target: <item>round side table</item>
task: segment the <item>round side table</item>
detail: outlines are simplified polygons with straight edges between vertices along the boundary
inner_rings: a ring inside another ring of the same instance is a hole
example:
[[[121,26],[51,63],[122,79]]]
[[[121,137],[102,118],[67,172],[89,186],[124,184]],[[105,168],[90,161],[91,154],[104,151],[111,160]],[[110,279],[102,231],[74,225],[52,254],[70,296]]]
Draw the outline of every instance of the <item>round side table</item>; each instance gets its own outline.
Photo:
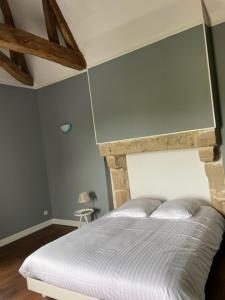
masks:
[[[89,223],[88,218],[88,216],[92,215],[94,213],[94,209],[90,208],[85,208],[87,209],[81,209],[74,212],[74,216],[77,217],[79,217],[80,218],[79,223],[79,229],[82,225],[82,221],[84,217],[84,221],[86,224]]]

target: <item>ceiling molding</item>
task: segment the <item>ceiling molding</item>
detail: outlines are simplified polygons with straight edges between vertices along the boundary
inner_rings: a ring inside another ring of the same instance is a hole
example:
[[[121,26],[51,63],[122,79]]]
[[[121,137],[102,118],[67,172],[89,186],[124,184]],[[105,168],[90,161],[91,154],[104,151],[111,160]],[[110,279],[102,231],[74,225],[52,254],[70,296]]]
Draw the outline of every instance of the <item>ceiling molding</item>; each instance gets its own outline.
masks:
[[[212,21],[211,19],[211,27],[213,27],[220,24],[225,23],[225,17],[221,17],[221,18],[216,19]]]
[[[79,73],[71,75],[64,76],[62,77],[61,75],[59,79],[55,78],[54,80],[50,80],[42,84],[36,85],[35,84],[32,88],[36,90],[52,85],[60,82],[73,77],[78,76],[84,73],[87,73],[87,69],[84,70],[80,71],[79,72]]]
[[[15,83],[6,83],[4,80],[3,82],[0,78],[0,84],[14,85],[17,86],[25,87],[33,89],[39,89],[56,83],[79,75],[83,73],[87,72],[87,70],[91,68],[106,62],[114,59],[137,50],[160,41],[161,40],[165,39],[185,31],[194,27],[203,24],[200,21],[196,22],[170,32],[169,31],[163,34],[161,34],[156,37],[136,46],[117,53],[114,55],[98,61],[91,64],[87,66],[87,69],[74,73],[76,74],[71,74],[52,79],[42,84],[34,84],[33,87],[29,87],[24,85],[22,85]]]
[[[123,51],[116,53],[118,54],[113,55],[101,60],[99,60],[88,65],[88,69],[89,69],[96,66],[111,60],[115,59],[119,57],[137,50],[149,45],[156,43],[162,40],[173,36],[177,34],[181,33],[194,27],[199,25],[203,25],[204,24],[200,21],[197,21],[197,22],[187,25],[175,30],[166,32],[155,37],[143,43],[137,45],[133,47],[127,49]]]

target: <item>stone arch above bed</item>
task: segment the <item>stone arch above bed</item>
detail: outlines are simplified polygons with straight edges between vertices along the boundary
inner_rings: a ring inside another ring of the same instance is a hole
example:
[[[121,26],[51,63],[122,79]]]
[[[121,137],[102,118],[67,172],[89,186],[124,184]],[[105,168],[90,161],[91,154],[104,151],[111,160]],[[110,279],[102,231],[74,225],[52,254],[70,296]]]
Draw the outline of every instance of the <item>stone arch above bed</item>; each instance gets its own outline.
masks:
[[[114,208],[117,208],[130,198],[130,190],[127,166],[126,155],[128,154],[148,152],[179,149],[198,148],[199,150],[199,158],[205,165],[205,171],[208,178],[209,187],[212,205],[218,210],[225,215],[225,179],[223,163],[220,153],[220,133],[218,129],[212,128],[207,129],[176,133],[126,140],[98,144],[100,155],[106,157],[107,163],[110,170],[112,185]]]

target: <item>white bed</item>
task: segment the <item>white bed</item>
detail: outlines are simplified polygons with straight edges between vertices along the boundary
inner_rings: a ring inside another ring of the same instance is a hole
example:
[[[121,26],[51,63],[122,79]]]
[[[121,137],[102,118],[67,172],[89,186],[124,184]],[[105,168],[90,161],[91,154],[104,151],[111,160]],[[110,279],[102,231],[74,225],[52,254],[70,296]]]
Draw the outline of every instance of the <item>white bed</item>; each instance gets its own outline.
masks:
[[[27,258],[20,269],[22,275],[32,282],[30,278],[34,278],[52,286],[84,295],[98,299],[113,300],[152,300],[205,299],[204,289],[213,258],[220,245],[225,225],[223,217],[214,209],[208,206],[202,206],[194,217],[180,220],[161,220],[150,218],[111,217],[107,215],[39,249]],[[78,297],[72,299],[84,299]]]

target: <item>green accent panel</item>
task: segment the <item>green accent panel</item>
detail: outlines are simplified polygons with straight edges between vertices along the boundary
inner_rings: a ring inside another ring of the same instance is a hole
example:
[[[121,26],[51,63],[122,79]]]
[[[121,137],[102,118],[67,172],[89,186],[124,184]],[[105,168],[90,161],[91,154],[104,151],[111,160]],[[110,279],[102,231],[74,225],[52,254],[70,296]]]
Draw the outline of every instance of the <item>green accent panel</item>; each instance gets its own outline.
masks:
[[[214,126],[209,84],[207,64],[203,30],[203,26],[200,25],[160,41],[97,66],[90,69],[89,73],[92,96],[95,124],[98,142],[102,142],[154,135],[196,129],[205,128]]]

